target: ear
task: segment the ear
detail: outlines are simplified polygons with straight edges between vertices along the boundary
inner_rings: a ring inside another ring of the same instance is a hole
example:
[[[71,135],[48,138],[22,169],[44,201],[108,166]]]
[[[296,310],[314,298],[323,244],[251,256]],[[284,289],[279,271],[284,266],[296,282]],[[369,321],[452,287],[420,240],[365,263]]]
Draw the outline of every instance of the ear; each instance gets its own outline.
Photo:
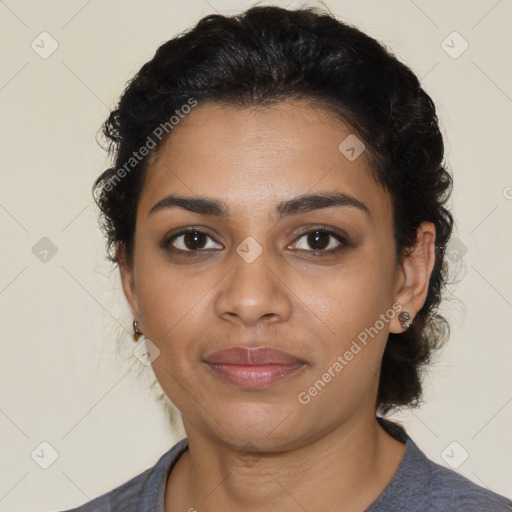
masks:
[[[126,250],[125,245],[121,242],[117,242],[115,246],[115,251],[118,262],[122,288],[129,307],[134,319],[139,317],[140,313],[136,289],[135,280],[133,269],[128,263],[126,255]]]
[[[414,318],[418,312],[424,305],[428,292],[430,278],[435,264],[435,244],[436,230],[434,224],[425,220],[419,226],[417,230],[416,245],[404,256],[400,271],[400,277],[397,283],[397,290],[395,294],[395,301],[401,304],[402,308],[400,312],[404,311],[408,312],[411,318],[409,323],[414,321]],[[400,321],[397,314],[391,321],[390,332],[395,333],[403,333]]]

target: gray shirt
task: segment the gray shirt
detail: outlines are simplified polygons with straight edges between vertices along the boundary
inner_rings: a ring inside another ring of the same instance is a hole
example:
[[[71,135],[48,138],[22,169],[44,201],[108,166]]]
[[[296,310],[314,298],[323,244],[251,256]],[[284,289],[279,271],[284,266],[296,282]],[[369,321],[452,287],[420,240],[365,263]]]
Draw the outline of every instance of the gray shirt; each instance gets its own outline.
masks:
[[[400,465],[391,481],[380,496],[365,512],[449,512],[453,511],[474,512],[499,512],[512,511],[512,501],[479,486],[455,472],[430,461],[410,438],[406,436],[406,450]],[[164,512],[164,496],[167,478],[173,466],[188,446],[188,438],[183,438],[168,451],[162,455],[155,465],[113,490],[77,508],[65,512]]]

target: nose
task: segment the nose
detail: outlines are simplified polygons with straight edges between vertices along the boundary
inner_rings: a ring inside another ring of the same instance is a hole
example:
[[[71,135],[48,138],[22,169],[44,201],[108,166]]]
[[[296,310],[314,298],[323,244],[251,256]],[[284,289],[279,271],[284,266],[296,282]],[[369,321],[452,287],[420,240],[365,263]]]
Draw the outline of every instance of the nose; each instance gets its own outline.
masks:
[[[291,316],[291,303],[288,288],[283,281],[282,272],[280,276],[277,266],[272,264],[264,250],[253,262],[246,261],[237,254],[233,254],[233,267],[223,280],[218,294],[216,298],[216,312],[219,317],[229,321],[241,323],[252,327],[261,321],[274,323],[285,321]]]

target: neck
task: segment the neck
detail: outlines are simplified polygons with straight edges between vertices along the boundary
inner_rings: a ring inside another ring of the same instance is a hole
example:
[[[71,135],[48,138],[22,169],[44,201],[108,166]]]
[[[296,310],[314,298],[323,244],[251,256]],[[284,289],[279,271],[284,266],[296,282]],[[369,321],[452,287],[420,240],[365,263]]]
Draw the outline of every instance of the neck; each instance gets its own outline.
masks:
[[[169,477],[166,494],[166,512],[189,510],[203,512],[223,510],[236,510],[240,512],[274,509],[284,512],[308,510],[335,509],[340,512],[366,509],[383,491],[397,470],[405,451],[405,445],[389,436],[378,423],[376,417],[341,425],[319,438],[303,442],[294,449],[277,452],[241,452],[207,436],[196,429],[185,426],[190,447],[178,460]]]

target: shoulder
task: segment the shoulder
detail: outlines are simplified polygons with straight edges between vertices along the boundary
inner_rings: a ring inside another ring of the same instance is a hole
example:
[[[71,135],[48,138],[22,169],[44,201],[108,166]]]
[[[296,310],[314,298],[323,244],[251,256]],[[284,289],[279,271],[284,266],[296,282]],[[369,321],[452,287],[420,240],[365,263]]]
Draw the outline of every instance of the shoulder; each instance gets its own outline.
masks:
[[[512,501],[505,497],[491,491],[473,482],[467,478],[452,470],[444,467],[427,459],[429,466],[430,464],[432,477],[431,484],[431,510],[478,512],[501,512],[512,511]]]
[[[366,512],[423,512],[512,512],[512,501],[507,498],[478,485],[467,478],[454,471],[434,462],[427,457],[399,425],[386,421],[381,421],[385,429],[398,440],[407,442],[404,456],[398,468],[390,482],[378,499],[368,508]]]
[[[155,512],[163,511],[163,501],[167,477],[172,467],[179,457],[188,446],[188,439],[186,438],[176,443],[172,448],[162,455],[154,466],[146,470],[119,486],[106,493],[75,508],[66,510],[61,512],[98,512],[99,509],[103,512],[136,512],[148,510]]]

